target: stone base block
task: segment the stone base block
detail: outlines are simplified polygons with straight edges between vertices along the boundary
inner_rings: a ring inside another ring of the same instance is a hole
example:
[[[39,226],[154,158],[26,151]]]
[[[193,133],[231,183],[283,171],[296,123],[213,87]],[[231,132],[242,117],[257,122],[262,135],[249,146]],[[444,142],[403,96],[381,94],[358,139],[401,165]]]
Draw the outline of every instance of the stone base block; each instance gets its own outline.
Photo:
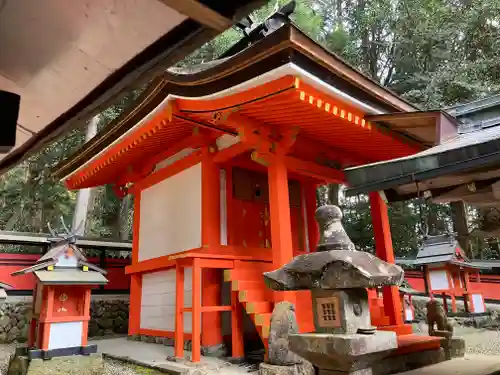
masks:
[[[373,365],[372,369],[373,371],[373,375],[386,375],[395,374],[416,369],[445,361],[445,354],[443,349],[440,348],[436,350],[430,350],[419,352],[414,352],[395,356],[391,356],[380,361]]]
[[[466,347],[465,340],[460,337],[453,337],[450,339],[443,339],[441,343],[441,347],[443,348],[445,354],[445,358],[448,360],[454,358],[461,357],[465,356]]]
[[[259,366],[259,375],[315,375],[315,370],[313,366],[308,362],[304,360],[304,363],[298,365],[288,366],[281,366],[273,365],[265,363],[261,363]]]
[[[396,333],[378,331],[371,335],[351,334],[289,334],[290,349],[311,363],[318,368],[344,372],[347,374],[352,373],[356,370],[367,369],[373,366],[371,365],[379,362],[397,348],[397,340]]]

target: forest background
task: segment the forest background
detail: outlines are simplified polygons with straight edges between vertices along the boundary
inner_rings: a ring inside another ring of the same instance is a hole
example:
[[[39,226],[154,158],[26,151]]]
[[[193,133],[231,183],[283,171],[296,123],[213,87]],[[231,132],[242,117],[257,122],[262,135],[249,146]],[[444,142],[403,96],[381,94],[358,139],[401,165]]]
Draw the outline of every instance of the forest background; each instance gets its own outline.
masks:
[[[500,92],[500,0],[297,0],[297,7],[291,18],[298,27],[316,41],[374,79],[422,109],[438,109],[473,100]],[[47,232],[47,222],[57,228],[61,215],[67,222],[72,223],[78,193],[69,191],[50,175],[52,168],[76,152],[85,141],[86,133],[99,132],[133,103],[139,92],[131,92],[118,104],[106,110],[89,121],[88,128],[76,129],[0,177],[0,231]],[[494,259],[500,258],[500,247],[498,238],[485,239],[476,234],[483,224],[487,213],[468,207],[429,204],[416,200],[390,204],[391,229],[396,256],[411,257],[416,254],[425,227],[430,234],[453,229],[459,215],[464,213],[467,224],[466,234],[469,243],[467,251],[473,258]],[[109,186],[91,189],[86,212],[85,235],[127,239],[131,237],[133,198],[117,199]],[[330,203],[339,204],[344,212],[344,224],[347,231],[360,250],[372,251],[374,245],[368,197],[362,195],[350,198],[343,196],[343,186],[329,185],[318,189],[318,200],[320,204]],[[186,66],[214,60],[244,35],[239,29],[233,27],[182,61],[179,65]],[[287,0],[271,0],[266,6],[251,15],[255,22],[261,22]],[[31,251],[25,247],[4,246],[3,251]]]

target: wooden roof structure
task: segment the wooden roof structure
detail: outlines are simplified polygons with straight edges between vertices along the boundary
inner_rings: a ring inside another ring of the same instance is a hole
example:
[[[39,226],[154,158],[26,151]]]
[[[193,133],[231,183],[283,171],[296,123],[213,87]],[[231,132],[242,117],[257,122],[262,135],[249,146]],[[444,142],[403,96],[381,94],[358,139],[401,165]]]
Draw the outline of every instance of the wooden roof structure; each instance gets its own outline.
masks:
[[[139,88],[244,17],[254,9],[264,4],[264,0],[234,0],[230,1],[210,0],[140,0],[102,0],[98,1],[84,0],[73,2],[54,0],[25,0],[21,1],[0,1],[0,43],[2,50],[0,61],[0,89],[21,95],[21,101],[15,148],[7,154],[0,156],[0,172],[3,172],[72,128],[83,125],[94,115],[103,111],[131,91]]]
[[[99,285],[107,284],[107,280],[104,276],[107,272],[93,264],[88,262],[86,258],[80,250],[74,243],[74,238],[66,238],[53,243],[48,252],[38,259],[34,265],[17,271],[12,273],[13,276],[24,275],[30,273],[34,273],[37,278],[43,283],[53,285],[60,284],[69,285],[77,285],[81,284],[86,285],[92,284]],[[61,257],[66,258],[76,257],[76,264],[58,266]]]
[[[415,260],[411,264],[416,265],[443,264],[448,264],[465,268],[484,268],[477,264],[472,263],[468,258],[458,242],[452,234],[443,234],[445,235],[428,236],[424,238],[422,246],[419,250]]]
[[[65,181],[68,188],[77,189],[107,184],[125,185],[131,182],[133,175],[151,173],[154,164],[168,157],[161,151],[177,144],[182,151],[182,140],[188,138],[191,146],[195,131],[210,134],[220,141],[229,140],[234,143],[243,136],[241,127],[242,121],[259,127],[262,123],[272,132],[296,131],[299,135],[290,156],[310,160],[331,170],[332,180],[343,181],[343,175],[339,170],[348,166],[411,155],[424,149],[436,142],[436,128],[440,125],[436,119],[426,121],[432,132],[417,132],[407,124],[397,126],[369,120],[368,116],[417,111],[415,107],[381,86],[314,42],[293,25],[287,23],[244,49],[241,42],[232,50],[234,54],[209,63],[187,69],[171,69],[155,81],[138,100],[135,106],[127,111],[103,132],[89,142],[74,156],[57,167],[53,174]]]
[[[456,201],[463,201],[473,206],[487,208],[500,208],[500,94],[491,97],[451,108],[446,110],[461,122],[457,134],[443,140],[436,146],[410,156],[347,169],[345,173],[350,186],[347,194],[351,195],[375,191],[384,191],[388,201],[406,200],[422,195],[436,203],[446,203]]]

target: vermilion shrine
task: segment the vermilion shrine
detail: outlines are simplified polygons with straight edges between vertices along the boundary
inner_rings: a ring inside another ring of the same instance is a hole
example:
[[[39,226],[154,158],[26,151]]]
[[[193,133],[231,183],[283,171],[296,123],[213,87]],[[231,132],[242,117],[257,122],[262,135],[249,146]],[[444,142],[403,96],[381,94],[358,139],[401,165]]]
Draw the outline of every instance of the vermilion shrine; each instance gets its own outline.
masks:
[[[345,183],[343,168],[411,155],[437,143],[447,128],[435,116],[425,121],[426,130],[399,122],[387,126],[374,123],[369,117],[417,110],[413,106],[382,87],[315,43],[295,27],[286,24],[249,46],[245,39],[234,46],[219,60],[188,69],[177,69],[166,72],[141,95],[136,104],[90,142],[74,157],[58,167],[56,174],[73,190],[111,184],[119,196],[134,195],[133,258],[127,271],[131,276],[129,335],[145,335],[175,338],[175,356],[183,357],[183,340],[192,340],[192,361],[199,361],[201,351],[230,341],[232,357],[241,357],[251,328],[242,325],[243,311],[248,314],[263,343],[268,339],[270,316],[274,302],[285,300],[295,303],[300,331],[307,332],[313,329],[310,291],[276,292],[266,289],[261,273],[281,267],[296,255],[314,251],[318,242],[318,231],[314,217],[317,185],[327,183]],[[384,287],[381,298],[374,289],[369,293],[372,323],[380,329],[398,333],[398,354],[439,348],[439,338],[413,335],[411,326],[404,324],[400,294],[397,287]],[[370,197],[377,257],[387,262],[395,263],[386,204],[383,196],[375,191]]]
[[[477,313],[485,313],[486,309],[481,291],[473,288],[470,282],[470,275],[473,274],[480,280],[479,272],[481,268],[473,264],[469,260],[458,242],[452,234],[446,234],[437,236],[428,236],[424,239],[422,248],[417,255],[416,259],[413,264],[422,266],[424,274],[424,279],[426,292],[432,299],[436,293],[442,295],[445,311],[448,312],[447,296],[451,298],[451,312],[457,313],[456,299],[457,295],[463,297],[466,312]]]
[[[27,347],[21,353],[30,359],[37,358],[47,358],[70,355],[95,353],[98,348],[94,345],[88,345],[88,326],[90,318],[91,289],[96,286],[106,284],[105,271],[87,261],[85,257],[73,242],[74,238],[61,238],[55,240],[48,252],[39,259],[33,266],[14,272],[13,276],[33,273],[37,281],[33,294],[32,313]]]

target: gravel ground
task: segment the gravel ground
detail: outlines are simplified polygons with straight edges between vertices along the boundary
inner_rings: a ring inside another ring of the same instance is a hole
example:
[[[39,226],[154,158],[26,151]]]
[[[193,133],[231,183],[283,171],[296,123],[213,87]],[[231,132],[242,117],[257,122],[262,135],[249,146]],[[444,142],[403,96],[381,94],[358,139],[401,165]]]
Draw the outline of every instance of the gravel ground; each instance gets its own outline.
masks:
[[[164,375],[164,374],[156,370],[133,365],[117,361],[105,360],[105,369],[103,375]],[[8,363],[10,356],[15,350],[15,345],[0,344],[0,375],[6,375]]]
[[[105,370],[103,375],[163,375],[165,374],[156,370],[142,367],[124,363],[123,362],[107,360],[105,363]]]
[[[496,355],[500,355],[500,330],[477,329],[472,327],[455,326],[455,335],[463,337],[466,341],[467,349],[467,353],[473,354]],[[156,370],[116,361],[107,360],[105,363],[105,370],[103,375],[161,375],[162,373]],[[0,344],[0,375],[5,375],[10,354],[13,353],[15,346],[11,345]],[[427,327],[425,323],[414,324],[414,333],[427,334]]]
[[[454,326],[454,336],[464,337],[467,348],[467,353],[475,354],[494,355],[500,355],[500,330],[477,329],[472,327]],[[427,334],[427,325],[423,323],[413,325],[415,333]]]

